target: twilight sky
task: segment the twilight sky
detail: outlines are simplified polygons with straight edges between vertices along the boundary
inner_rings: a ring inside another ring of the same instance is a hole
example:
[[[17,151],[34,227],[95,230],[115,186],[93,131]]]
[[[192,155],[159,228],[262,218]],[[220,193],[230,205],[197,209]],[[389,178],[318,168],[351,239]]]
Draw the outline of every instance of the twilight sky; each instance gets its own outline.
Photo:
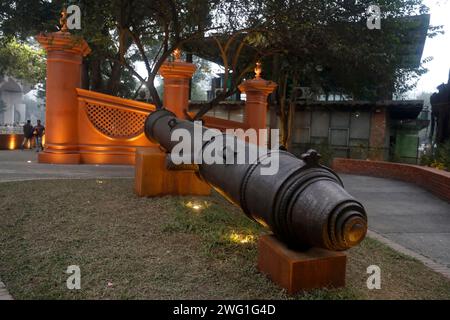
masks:
[[[435,92],[438,85],[442,83],[447,83],[450,67],[450,0],[424,0],[424,4],[430,8],[431,19],[430,24],[434,26],[439,25],[443,25],[445,34],[437,36],[431,39],[429,37],[426,41],[423,56],[422,58],[431,56],[435,59],[424,66],[430,70],[419,81],[416,89],[408,95],[408,98],[414,98],[422,92]]]

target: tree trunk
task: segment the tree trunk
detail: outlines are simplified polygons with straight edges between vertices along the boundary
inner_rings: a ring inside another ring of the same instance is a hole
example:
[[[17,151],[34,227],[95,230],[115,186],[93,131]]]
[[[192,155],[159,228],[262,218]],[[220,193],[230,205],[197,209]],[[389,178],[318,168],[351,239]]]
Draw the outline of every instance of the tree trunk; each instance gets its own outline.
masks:
[[[90,65],[88,61],[83,61],[82,68],[82,77],[81,88],[84,89],[89,90],[90,86],[90,80],[89,69]]]
[[[281,130],[282,134],[281,139],[281,143],[288,151],[290,147],[292,132],[293,120],[295,112],[296,96],[296,90],[292,90],[290,98],[288,101],[287,96],[288,74],[286,73],[283,78],[282,83],[282,95],[280,100],[281,118]],[[297,76],[292,76],[292,85],[294,89],[297,85]]]
[[[101,63],[98,58],[94,58],[90,63],[90,86],[91,90],[95,91],[102,92],[103,83],[101,73]]]
[[[190,78],[189,81],[189,92],[188,99],[191,100],[192,88],[192,78]],[[186,58],[186,62],[191,63],[193,62],[193,57],[192,53],[188,53]]]
[[[106,93],[116,96],[118,95],[120,88],[120,80],[122,69],[122,65],[118,62],[114,62],[112,67],[111,72],[106,89]]]
[[[132,43],[132,40],[128,34],[128,29],[124,28],[121,28],[118,30],[119,34],[119,49],[117,55],[117,60],[113,62],[109,79],[106,88],[108,94],[117,96],[119,94],[120,88],[121,83],[120,82],[123,69],[123,65],[122,63],[128,50]]]
[[[284,74],[279,77],[279,90],[277,94],[278,96],[278,102],[280,109],[280,128],[281,134],[280,141],[280,145],[284,146],[287,150],[288,130],[288,113],[286,109],[286,103],[287,81],[287,74]]]
[[[147,83],[147,88],[149,89],[151,97],[152,97],[152,102],[155,106],[158,110],[159,109],[163,108],[163,104],[154,84],[154,82],[156,75],[154,74],[150,74]]]

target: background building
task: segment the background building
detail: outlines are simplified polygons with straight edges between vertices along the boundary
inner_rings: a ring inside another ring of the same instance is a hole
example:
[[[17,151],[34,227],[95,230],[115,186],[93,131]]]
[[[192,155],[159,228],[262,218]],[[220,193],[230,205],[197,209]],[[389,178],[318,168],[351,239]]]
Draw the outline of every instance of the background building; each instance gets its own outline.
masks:
[[[11,125],[18,124],[22,123],[26,121],[26,105],[24,101],[24,94],[28,93],[31,89],[31,88],[10,77],[3,77],[0,81],[0,124],[5,125]]]

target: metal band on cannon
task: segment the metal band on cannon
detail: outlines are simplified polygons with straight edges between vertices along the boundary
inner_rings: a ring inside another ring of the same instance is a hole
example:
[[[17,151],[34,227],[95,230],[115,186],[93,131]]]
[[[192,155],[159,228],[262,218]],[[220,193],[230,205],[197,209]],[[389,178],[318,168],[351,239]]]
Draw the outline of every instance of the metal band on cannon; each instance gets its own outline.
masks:
[[[275,235],[290,247],[304,249],[311,247],[318,247],[336,251],[345,250],[356,245],[364,239],[367,229],[367,216],[363,206],[344,190],[342,181],[332,170],[317,163],[320,157],[316,151],[312,150],[305,154],[300,159],[285,151],[272,150],[267,153],[276,152],[279,157],[279,171],[274,175],[262,175],[259,169],[263,164],[265,156],[258,158],[256,162],[245,164],[198,164],[198,174],[215,189],[229,200],[241,207],[249,217],[271,229]],[[149,115],[145,124],[145,133],[148,139],[161,145],[167,152],[171,152],[177,141],[171,141],[171,134],[174,129],[181,128],[188,130],[194,137],[194,123],[176,118],[174,114],[162,108]],[[212,139],[234,139],[236,144],[245,144],[245,150],[250,151],[258,146],[243,141],[234,136],[221,133],[214,135]],[[237,155],[223,148],[223,157],[232,157]],[[201,151],[211,142],[208,141],[202,145]],[[202,126],[202,132],[211,130]]]

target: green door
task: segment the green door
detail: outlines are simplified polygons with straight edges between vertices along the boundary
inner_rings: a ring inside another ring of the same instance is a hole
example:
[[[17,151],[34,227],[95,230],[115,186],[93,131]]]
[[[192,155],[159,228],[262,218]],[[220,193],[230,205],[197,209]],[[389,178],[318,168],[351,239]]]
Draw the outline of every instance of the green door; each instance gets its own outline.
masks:
[[[398,132],[396,137],[395,154],[396,160],[402,162],[406,163],[417,164],[417,158],[419,139],[417,133]]]

